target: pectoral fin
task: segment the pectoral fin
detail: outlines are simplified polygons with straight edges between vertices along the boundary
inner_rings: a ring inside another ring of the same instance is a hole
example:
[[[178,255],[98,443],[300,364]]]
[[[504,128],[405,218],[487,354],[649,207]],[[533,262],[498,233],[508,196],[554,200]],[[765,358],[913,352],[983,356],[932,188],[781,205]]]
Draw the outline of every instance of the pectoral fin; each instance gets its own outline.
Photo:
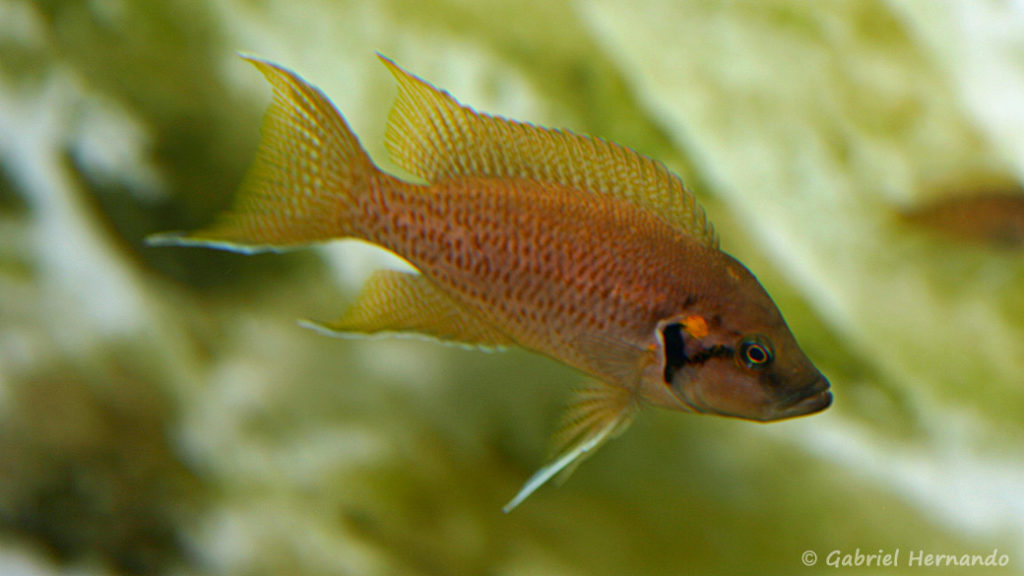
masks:
[[[400,333],[413,333],[446,342],[490,349],[513,345],[513,341],[437,288],[429,279],[419,274],[390,270],[379,270],[371,275],[354,303],[339,320],[329,323],[302,321],[303,325],[329,335],[339,336],[355,334]]]
[[[582,461],[606,442],[624,432],[632,421],[639,407],[635,392],[626,388],[598,382],[593,382],[577,391],[574,399],[565,413],[562,426],[555,438],[556,444],[559,448],[553,461],[538,470],[525,484],[519,492],[503,509],[506,514],[517,506],[537,489],[553,477],[558,476],[558,480],[564,481]]]

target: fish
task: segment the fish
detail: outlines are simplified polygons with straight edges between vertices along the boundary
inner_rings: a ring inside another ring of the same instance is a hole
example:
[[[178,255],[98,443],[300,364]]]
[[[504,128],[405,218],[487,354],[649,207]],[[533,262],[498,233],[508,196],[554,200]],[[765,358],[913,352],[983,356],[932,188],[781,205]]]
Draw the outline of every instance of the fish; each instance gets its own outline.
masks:
[[[950,198],[944,198],[928,202],[900,212],[900,216],[906,222],[926,228],[949,239],[977,245],[1010,250],[1024,249],[1024,191],[1018,186],[1006,189],[987,189]]]
[[[558,449],[503,509],[507,513],[552,478],[564,479],[601,445],[622,433],[645,407],[766,422],[817,413],[833,403],[829,382],[803,352],[774,302],[747,267],[720,249],[719,238],[694,194],[663,164],[605,139],[479,113],[378,54],[397,82],[397,95],[389,114],[385,140],[392,161],[424,182],[406,181],[378,169],[327,95],[291,70],[256,56],[241,55],[269,81],[274,96],[264,118],[256,157],[230,208],[201,230],[151,235],[149,244],[208,247],[246,253],[287,250],[343,238],[357,238],[390,251],[407,261],[415,271],[384,269],[374,272],[346,311],[335,322],[303,321],[303,325],[329,335],[411,334],[482,349],[525,348],[577,369],[589,378],[572,397],[555,438]]]

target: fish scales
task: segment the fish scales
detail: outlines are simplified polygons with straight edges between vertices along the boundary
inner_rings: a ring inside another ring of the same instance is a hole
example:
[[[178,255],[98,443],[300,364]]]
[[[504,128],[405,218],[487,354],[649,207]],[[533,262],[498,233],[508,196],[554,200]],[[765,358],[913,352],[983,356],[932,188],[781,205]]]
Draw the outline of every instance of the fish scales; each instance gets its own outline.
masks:
[[[625,429],[643,406],[761,421],[779,420],[814,413],[831,405],[829,383],[800,348],[772,299],[743,265],[719,249],[718,237],[692,193],[663,165],[622,146],[596,138],[480,114],[381,57],[400,85],[384,137],[393,160],[428,183],[412,184],[378,170],[326,96],[295,73],[264,60],[246,57],[271,83],[275,97],[264,119],[260,149],[231,209],[205,229],[189,233],[166,233],[150,237],[151,244],[204,246],[246,253],[285,250],[338,238],[359,237],[404,257],[417,271],[376,270],[342,316],[334,322],[303,322],[306,326],[331,335],[391,333],[420,335],[451,343],[486,348],[520,346],[579,369],[594,379],[575,393],[556,438],[561,451],[535,473],[504,509],[511,510],[552,477],[569,474],[582,460]]]
[[[625,202],[583,191],[527,180],[466,178],[447,180],[429,188],[396,181],[385,185],[373,215],[364,221],[363,237],[407,259],[413,266],[478,313],[482,319],[500,328],[518,344],[540,351],[564,347],[567,363],[593,374],[594,368],[573,345],[582,335],[635,326],[633,333],[623,335],[638,346],[663,313],[695,290],[686,282],[700,276],[687,272],[686,254],[700,251],[699,244],[671,228],[657,216]]]

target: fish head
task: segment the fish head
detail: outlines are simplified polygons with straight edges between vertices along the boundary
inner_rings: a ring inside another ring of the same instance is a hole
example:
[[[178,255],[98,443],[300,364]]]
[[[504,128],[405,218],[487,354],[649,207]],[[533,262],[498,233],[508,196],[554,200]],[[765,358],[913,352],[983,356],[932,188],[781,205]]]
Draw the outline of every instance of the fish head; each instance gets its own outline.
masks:
[[[753,275],[738,262],[723,254],[726,258],[725,279],[682,313],[668,317],[657,324],[657,346],[660,363],[657,375],[681,409],[759,421],[779,420],[818,412],[828,407],[832,401],[829,383],[801,349],[776,306]]]

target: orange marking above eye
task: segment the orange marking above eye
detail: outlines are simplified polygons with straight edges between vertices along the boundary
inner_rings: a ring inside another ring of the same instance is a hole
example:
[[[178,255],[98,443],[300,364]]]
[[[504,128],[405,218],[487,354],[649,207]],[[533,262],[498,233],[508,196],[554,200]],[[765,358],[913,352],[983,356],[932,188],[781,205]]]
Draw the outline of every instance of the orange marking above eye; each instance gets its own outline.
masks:
[[[709,331],[707,321],[702,316],[692,315],[684,318],[682,324],[685,329],[690,335],[699,340],[708,335]]]

